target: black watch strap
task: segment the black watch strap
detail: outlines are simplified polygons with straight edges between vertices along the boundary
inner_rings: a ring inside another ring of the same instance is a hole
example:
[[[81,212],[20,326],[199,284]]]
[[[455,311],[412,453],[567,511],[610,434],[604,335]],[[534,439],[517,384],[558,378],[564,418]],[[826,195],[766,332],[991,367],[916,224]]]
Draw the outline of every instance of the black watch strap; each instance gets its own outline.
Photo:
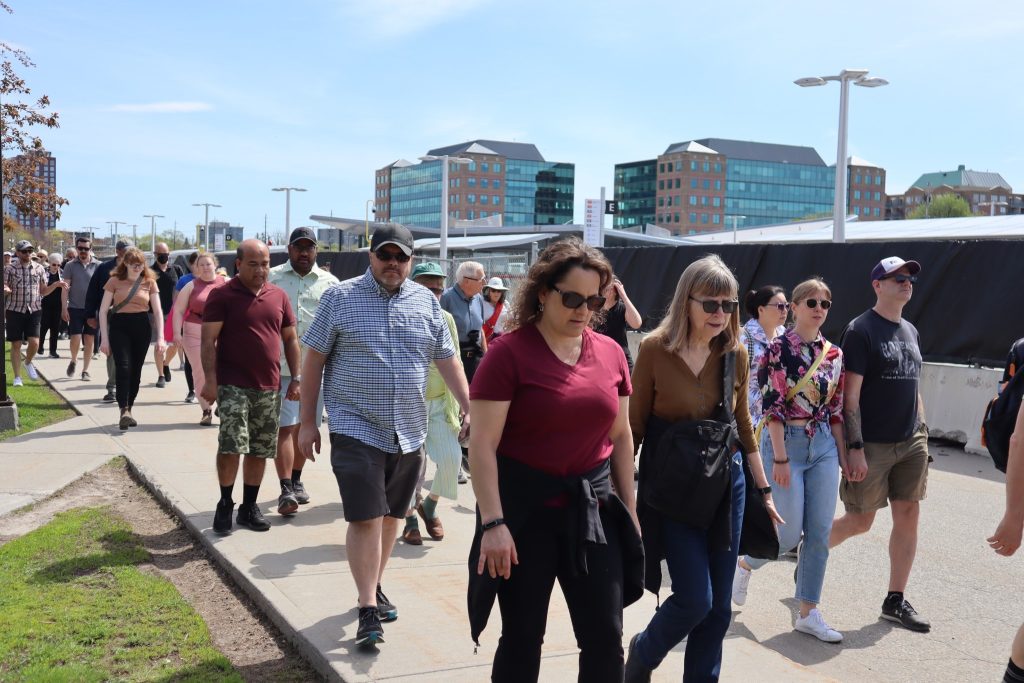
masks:
[[[862,450],[864,447],[864,441],[851,441],[846,444],[848,450]]]
[[[506,524],[505,520],[499,517],[492,520],[486,523],[481,524],[481,530],[486,531],[495,527]]]
[[[768,494],[772,492],[772,488],[769,484],[768,486],[761,488],[757,489],[759,493],[763,496]]]

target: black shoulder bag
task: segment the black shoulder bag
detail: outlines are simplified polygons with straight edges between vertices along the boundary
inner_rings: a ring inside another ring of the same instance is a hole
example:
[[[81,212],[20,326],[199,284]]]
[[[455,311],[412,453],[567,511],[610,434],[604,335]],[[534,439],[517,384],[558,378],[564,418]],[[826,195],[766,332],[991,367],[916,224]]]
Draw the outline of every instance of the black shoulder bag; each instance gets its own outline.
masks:
[[[666,517],[705,530],[711,527],[723,498],[728,495],[731,482],[731,460],[738,447],[738,432],[732,410],[732,397],[734,393],[736,352],[729,352],[723,355],[723,400],[716,408],[715,419],[680,421],[673,424],[662,434],[650,464],[651,470],[645,478],[647,482],[644,493],[644,503]]]

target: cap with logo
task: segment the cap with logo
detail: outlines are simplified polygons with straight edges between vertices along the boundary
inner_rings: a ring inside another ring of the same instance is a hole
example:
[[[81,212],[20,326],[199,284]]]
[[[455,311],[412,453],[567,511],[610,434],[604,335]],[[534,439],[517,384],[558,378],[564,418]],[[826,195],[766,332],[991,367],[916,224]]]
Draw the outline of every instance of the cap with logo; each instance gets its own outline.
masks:
[[[119,239],[115,245],[115,250],[122,250],[133,247],[134,245],[132,241],[125,239]]]
[[[410,231],[403,226],[395,224],[389,224],[377,228],[372,237],[371,241],[370,250],[375,252],[380,248],[388,244],[392,244],[396,246],[406,255],[412,255],[414,247],[414,239]]]
[[[310,240],[315,246],[317,243],[317,239],[311,227],[299,227],[292,231],[289,240],[289,244],[294,244],[299,241],[304,240]]]
[[[20,252],[23,251],[34,251],[34,246],[30,241],[26,240],[21,240],[16,243],[15,250]]]
[[[903,267],[907,267],[910,275],[915,275],[922,269],[918,262],[912,260],[908,261],[896,256],[883,258],[873,269],[871,273],[871,281],[882,279],[885,276],[889,275]]]
[[[424,277],[425,276],[446,278],[445,274],[439,265],[439,264],[432,262],[424,262],[415,266],[411,274],[410,279],[415,280],[420,277]]]

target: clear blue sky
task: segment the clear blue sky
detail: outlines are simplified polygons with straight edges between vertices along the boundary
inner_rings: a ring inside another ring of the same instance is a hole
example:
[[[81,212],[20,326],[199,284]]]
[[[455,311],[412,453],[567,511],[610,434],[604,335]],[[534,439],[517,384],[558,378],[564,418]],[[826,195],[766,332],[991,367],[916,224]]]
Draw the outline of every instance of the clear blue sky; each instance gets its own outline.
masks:
[[[240,0],[157,2],[53,0],[9,0],[16,14],[0,14],[0,38],[25,49],[38,66],[25,73],[35,94],[49,95],[63,125],[43,138],[58,160],[58,191],[71,200],[59,225],[67,231],[116,219],[149,227],[143,214],[164,214],[157,228],[190,227],[203,220],[196,202],[222,203],[210,216],[242,226],[253,236],[268,216],[271,233],[284,229],[284,196],[269,189],[283,184],[309,189],[292,197],[292,226],[307,224],[310,213],[362,218],[366,199],[373,198],[373,170],[399,158],[414,159],[431,148],[479,138],[534,142],[547,159],[576,163],[576,221],[583,222],[582,199],[596,197],[603,184],[611,195],[614,163],[655,157],[673,142],[709,136],[813,146],[829,164],[835,161],[839,87],[802,89],[791,82],[801,76],[836,74],[844,67],[864,67],[892,83],[881,89],[852,88],[849,152],[887,168],[889,193],[904,191],[922,172],[967,168],[1000,172],[1017,191],[1024,191],[1024,152],[1017,141],[1024,101],[1020,88],[1024,4],[1008,0],[977,6],[947,0],[855,3],[734,1],[712,3],[506,0]]]

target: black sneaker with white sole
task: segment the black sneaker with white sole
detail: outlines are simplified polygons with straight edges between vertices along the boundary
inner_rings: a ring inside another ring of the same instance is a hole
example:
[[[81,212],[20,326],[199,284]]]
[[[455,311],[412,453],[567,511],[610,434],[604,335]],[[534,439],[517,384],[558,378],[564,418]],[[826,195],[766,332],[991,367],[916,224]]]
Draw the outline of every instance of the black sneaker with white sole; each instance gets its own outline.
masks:
[[[387,597],[383,592],[379,583],[376,588],[376,600],[379,617],[382,622],[390,622],[398,619],[398,609]]]
[[[102,402],[107,403],[112,403],[117,401],[116,397],[113,390],[109,390],[102,398]]]
[[[355,640],[355,644],[360,647],[371,648],[379,644],[384,642],[382,625],[376,607],[363,607],[359,609],[359,623]]]
[[[239,507],[236,520],[239,525],[247,527],[255,531],[266,531],[270,529],[271,525],[264,517],[258,505],[254,504],[246,505],[244,504]]]
[[[232,530],[232,514],[234,507],[234,501],[219,500],[216,508],[213,523],[213,530],[217,533],[226,534]]]
[[[930,631],[930,623],[919,616],[911,604],[900,595],[896,595],[883,601],[881,618],[897,623],[911,631],[926,633]]]

